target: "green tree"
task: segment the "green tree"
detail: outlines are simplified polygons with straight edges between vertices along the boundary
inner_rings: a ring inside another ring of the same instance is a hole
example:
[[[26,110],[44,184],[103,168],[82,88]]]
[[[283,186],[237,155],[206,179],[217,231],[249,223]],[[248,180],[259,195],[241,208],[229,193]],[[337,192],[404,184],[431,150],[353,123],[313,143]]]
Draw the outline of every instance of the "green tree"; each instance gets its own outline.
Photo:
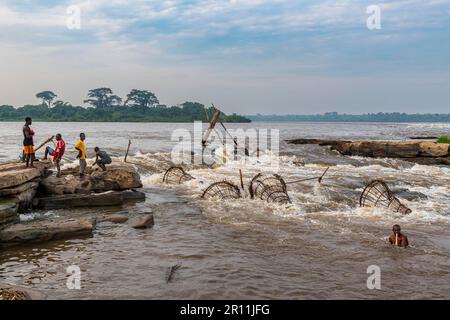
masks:
[[[142,109],[149,108],[159,104],[159,101],[155,94],[151,92],[145,90],[141,90],[133,89],[127,96],[127,98],[125,102],[125,105]]]
[[[42,99],[43,103],[44,104],[45,104],[50,108],[51,108],[52,102],[57,96],[56,94],[51,91],[44,91],[37,93],[36,96],[38,99]]]
[[[84,100],[84,103],[88,103],[98,109],[103,109],[114,106],[117,106],[121,104],[122,100],[119,96],[113,94],[113,91],[109,88],[98,88],[89,90],[88,95],[88,99]]]

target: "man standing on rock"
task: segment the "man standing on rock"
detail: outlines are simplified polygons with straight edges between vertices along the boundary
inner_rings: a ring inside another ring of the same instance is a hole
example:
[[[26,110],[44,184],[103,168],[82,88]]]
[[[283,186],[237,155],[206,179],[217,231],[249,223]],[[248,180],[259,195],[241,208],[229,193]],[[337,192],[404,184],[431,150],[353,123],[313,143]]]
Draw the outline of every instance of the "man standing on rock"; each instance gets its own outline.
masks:
[[[80,133],[80,137],[78,141],[76,142],[75,147],[78,151],[78,153],[77,157],[79,160],[79,164],[80,168],[79,170],[80,178],[84,178],[84,172],[87,164],[86,161],[86,154],[85,139],[85,135],[84,133]]]
[[[30,167],[28,166],[34,167],[33,163],[35,159],[34,142],[33,138],[35,133],[34,132],[31,128],[32,121],[31,117],[26,117],[25,120],[25,124],[23,127],[23,133],[24,137],[23,144],[24,148],[23,152],[24,158],[26,162],[26,167]],[[31,160],[31,165],[30,163]]]
[[[53,158],[53,162],[55,163],[57,170],[57,177],[60,177],[61,173],[60,166],[60,162],[65,152],[65,143],[62,137],[60,133],[56,134],[56,142],[57,140],[56,146],[54,150],[51,148],[47,146],[45,151],[45,155],[43,159],[43,160],[47,160],[47,157],[49,153]]]

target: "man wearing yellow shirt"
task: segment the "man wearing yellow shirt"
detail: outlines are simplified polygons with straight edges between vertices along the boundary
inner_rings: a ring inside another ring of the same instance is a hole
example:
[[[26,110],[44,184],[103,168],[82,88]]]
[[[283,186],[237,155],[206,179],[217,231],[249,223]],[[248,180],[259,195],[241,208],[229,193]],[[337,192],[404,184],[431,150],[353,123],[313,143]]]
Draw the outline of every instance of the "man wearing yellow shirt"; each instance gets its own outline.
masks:
[[[84,178],[84,172],[87,164],[86,161],[86,147],[84,142],[85,140],[85,135],[84,133],[80,133],[80,137],[78,141],[76,142],[75,147],[78,151],[78,153],[77,157],[79,160],[79,164],[80,168],[79,170],[80,178]]]

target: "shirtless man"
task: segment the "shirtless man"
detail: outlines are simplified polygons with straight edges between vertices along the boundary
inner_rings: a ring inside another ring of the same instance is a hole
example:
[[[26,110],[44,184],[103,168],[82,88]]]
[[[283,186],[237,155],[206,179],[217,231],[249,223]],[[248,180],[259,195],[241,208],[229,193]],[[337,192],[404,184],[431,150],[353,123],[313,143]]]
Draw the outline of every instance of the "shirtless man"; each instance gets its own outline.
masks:
[[[31,117],[26,117],[25,119],[25,123],[23,127],[23,134],[24,138],[23,142],[24,150],[23,149],[24,158],[26,162],[26,167],[30,167],[29,166],[33,167],[33,163],[35,159],[34,142],[34,132],[31,128],[32,121]]]
[[[392,231],[394,232],[393,233],[389,238],[389,242],[391,245],[395,245],[401,247],[406,248],[409,244],[407,236],[401,233],[401,229],[399,225],[394,225]]]

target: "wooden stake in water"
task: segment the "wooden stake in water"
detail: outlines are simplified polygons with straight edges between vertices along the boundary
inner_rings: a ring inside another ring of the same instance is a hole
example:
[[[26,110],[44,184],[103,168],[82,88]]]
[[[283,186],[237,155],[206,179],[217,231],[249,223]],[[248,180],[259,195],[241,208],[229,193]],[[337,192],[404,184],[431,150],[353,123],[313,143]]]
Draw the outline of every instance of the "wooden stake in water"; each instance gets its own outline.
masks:
[[[131,144],[131,140],[129,140],[127,149],[126,154],[124,160],[124,162],[127,162],[127,158],[130,148]]]
[[[239,169],[240,177],[241,188],[244,190],[244,189],[243,174],[241,169]]]

